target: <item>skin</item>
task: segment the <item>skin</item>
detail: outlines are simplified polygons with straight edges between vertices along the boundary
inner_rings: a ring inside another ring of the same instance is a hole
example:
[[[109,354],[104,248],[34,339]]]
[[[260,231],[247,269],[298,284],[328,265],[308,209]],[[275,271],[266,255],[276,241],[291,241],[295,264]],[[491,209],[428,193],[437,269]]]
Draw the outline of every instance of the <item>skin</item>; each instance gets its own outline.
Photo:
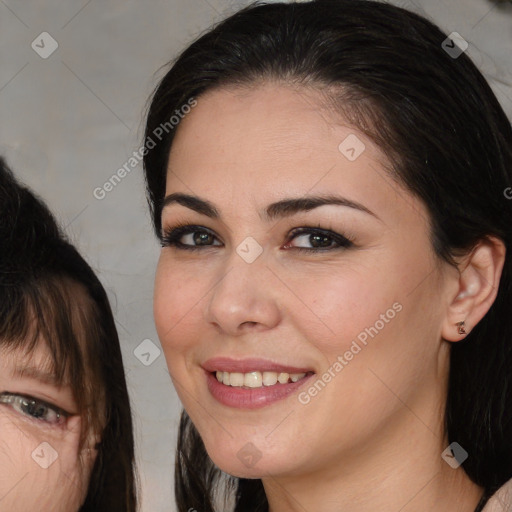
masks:
[[[55,409],[45,409],[44,414],[34,416],[33,411],[17,403],[0,403],[0,510],[15,511],[38,510],[44,512],[67,512],[78,511],[86,496],[89,479],[97,451],[88,449],[79,450],[81,419],[76,413],[76,405],[71,389],[68,385],[58,386],[45,377],[32,372],[21,375],[17,369],[33,368],[37,371],[47,372],[49,353],[44,343],[39,343],[35,351],[28,358],[21,349],[8,350],[4,347],[0,349],[0,390],[4,396],[7,391],[13,396],[25,395],[45,402],[71,413],[70,417],[62,421],[56,420]],[[52,453],[57,455],[56,460],[49,465]],[[52,376],[51,370],[47,375]]]
[[[172,229],[178,221],[210,229],[214,236],[196,252],[163,246],[155,281],[154,310],[156,325],[173,382],[214,463],[226,472],[239,477],[262,478],[271,511],[364,512],[372,510],[472,512],[484,491],[469,480],[462,468],[452,469],[440,456],[448,444],[443,425],[451,342],[463,340],[455,324],[464,319],[468,331],[485,315],[494,300],[505,253],[502,242],[492,239],[478,246],[471,255],[460,260],[460,272],[435,258],[429,239],[427,207],[385,174],[386,158],[372,142],[329,110],[318,91],[268,82],[244,89],[224,88],[205,93],[179,126],[169,159],[166,194],[181,192],[209,200],[220,211],[221,219],[213,219],[175,202],[163,208],[163,231]],[[258,410],[234,409],[218,403],[209,392],[201,364],[213,356],[237,358],[259,357],[291,365],[311,368],[320,377],[366,328],[375,324],[395,302],[403,307],[309,403],[301,405],[296,394]],[[346,206],[327,205],[269,222],[260,213],[270,204],[283,198],[334,194],[362,203],[374,216]],[[352,238],[355,246],[316,253],[298,252],[296,247],[313,248],[314,240],[309,235],[289,236],[292,229],[305,226],[318,227]],[[349,161],[337,147],[350,134],[356,134],[367,149],[354,161]],[[236,247],[250,235],[264,250],[254,262],[248,263],[237,254]],[[236,455],[250,441],[262,457],[249,467]],[[182,236],[182,243],[196,245],[192,235]]]

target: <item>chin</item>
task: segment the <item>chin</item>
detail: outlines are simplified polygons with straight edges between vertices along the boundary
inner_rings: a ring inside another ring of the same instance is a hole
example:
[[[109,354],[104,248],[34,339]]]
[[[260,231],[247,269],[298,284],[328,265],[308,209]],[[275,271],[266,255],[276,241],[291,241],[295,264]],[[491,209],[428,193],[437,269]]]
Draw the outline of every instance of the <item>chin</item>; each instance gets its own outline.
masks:
[[[217,462],[214,460],[215,465],[225,473],[226,473],[234,477],[248,479],[261,479],[269,474],[275,474],[274,469],[271,465],[267,470],[266,464],[263,468],[258,463],[253,467],[249,467],[237,460],[229,459],[222,459]]]
[[[288,465],[289,461],[283,461],[278,457],[267,453],[266,455],[251,442],[247,442],[243,447],[235,450],[224,450],[220,452],[214,449],[208,453],[214,464],[224,472],[234,477],[253,479],[260,479],[270,474],[275,475],[290,471]]]

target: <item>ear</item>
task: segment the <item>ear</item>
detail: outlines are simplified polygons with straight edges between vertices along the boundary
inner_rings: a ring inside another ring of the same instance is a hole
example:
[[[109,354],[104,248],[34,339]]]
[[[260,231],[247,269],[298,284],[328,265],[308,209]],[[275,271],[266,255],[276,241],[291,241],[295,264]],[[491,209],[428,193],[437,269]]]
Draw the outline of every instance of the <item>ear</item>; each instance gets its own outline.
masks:
[[[459,264],[459,270],[457,280],[456,292],[451,299],[441,331],[443,339],[456,342],[462,340],[490,309],[497,295],[500,280],[505,259],[506,249],[503,241],[495,237],[490,236],[479,241],[469,255],[465,256]],[[466,332],[459,332],[459,322],[464,322],[461,330]]]

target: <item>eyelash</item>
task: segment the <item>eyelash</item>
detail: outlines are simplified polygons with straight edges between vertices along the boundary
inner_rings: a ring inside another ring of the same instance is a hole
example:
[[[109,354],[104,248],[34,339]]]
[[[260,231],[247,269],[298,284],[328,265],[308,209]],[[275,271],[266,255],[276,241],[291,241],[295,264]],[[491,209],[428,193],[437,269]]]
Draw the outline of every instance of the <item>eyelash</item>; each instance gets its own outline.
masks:
[[[295,228],[290,234],[289,238],[285,245],[287,245],[299,235],[318,235],[330,238],[339,245],[335,247],[317,248],[291,247],[293,249],[301,252],[314,253],[330,251],[336,249],[347,249],[354,246],[353,240],[349,237],[344,236],[329,230],[310,227]],[[210,234],[216,238],[212,231],[201,226],[195,225],[179,224],[173,228],[169,228],[164,231],[161,243],[162,247],[175,247],[176,249],[183,250],[195,251],[218,246],[212,245],[195,246],[191,245],[183,244],[179,241],[184,235],[199,232]]]
[[[8,392],[2,392],[0,395],[0,404],[4,404],[11,407],[15,411],[35,421],[42,422],[51,425],[63,425],[71,414],[56,406],[47,402],[28,395]],[[47,415],[50,411],[54,416],[54,420],[43,419],[35,414],[42,412],[41,408]],[[23,409],[30,408],[36,409],[31,412]]]

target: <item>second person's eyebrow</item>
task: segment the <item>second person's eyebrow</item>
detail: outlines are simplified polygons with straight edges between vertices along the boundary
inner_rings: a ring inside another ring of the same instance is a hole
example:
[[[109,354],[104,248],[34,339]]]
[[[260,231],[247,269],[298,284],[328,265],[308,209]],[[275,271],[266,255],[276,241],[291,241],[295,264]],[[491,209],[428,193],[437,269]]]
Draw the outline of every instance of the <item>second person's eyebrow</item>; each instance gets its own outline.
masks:
[[[352,208],[371,215],[380,220],[378,216],[363,205],[357,202],[340,196],[329,195],[327,196],[308,196],[296,198],[289,198],[278,201],[267,206],[262,216],[268,221],[283,217],[290,216],[299,212],[308,211],[324,205],[338,205]],[[204,215],[214,219],[219,219],[221,216],[219,211],[211,202],[192,195],[181,193],[173,193],[166,196],[163,202],[162,209],[174,203],[177,203]]]
[[[13,377],[22,378],[30,378],[38,381],[45,384],[56,386],[60,384],[54,372],[41,368],[35,366],[25,365],[17,365],[12,373]]]

